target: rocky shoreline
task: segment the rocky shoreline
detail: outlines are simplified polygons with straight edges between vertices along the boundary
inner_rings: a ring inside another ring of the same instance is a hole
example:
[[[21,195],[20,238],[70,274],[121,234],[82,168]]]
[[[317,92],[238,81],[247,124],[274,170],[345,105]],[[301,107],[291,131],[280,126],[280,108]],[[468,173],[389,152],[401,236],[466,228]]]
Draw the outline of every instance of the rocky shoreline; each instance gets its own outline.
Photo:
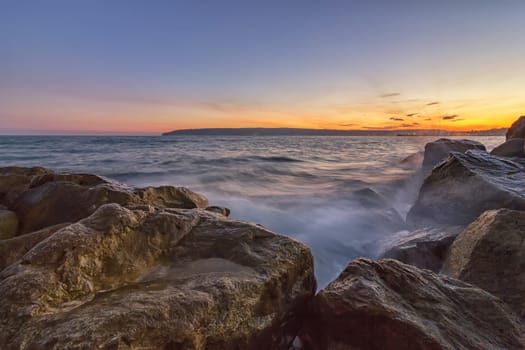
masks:
[[[309,248],[294,239],[268,231],[262,226],[229,218],[229,209],[210,205],[205,197],[185,188],[171,186],[134,188],[92,174],[62,174],[43,168],[0,167],[0,349],[190,349],[199,350],[246,349],[327,350],[350,349],[525,349],[525,156],[525,117],[521,117],[507,132],[507,142],[489,153],[479,142],[442,139],[427,145],[421,159],[421,188],[405,222],[392,226],[392,238],[377,260],[361,259],[352,260],[338,278],[316,294],[313,259]],[[382,198],[366,190],[356,193],[366,201],[371,216],[381,215]],[[413,231],[397,237],[396,232],[402,225]]]

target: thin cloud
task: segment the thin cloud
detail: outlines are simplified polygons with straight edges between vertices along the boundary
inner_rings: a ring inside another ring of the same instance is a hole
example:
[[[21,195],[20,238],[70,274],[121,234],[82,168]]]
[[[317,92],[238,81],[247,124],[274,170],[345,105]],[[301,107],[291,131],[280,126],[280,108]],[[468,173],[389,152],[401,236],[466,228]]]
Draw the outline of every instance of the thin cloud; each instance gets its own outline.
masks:
[[[411,114],[406,114],[407,117],[411,117],[416,116],[419,114],[417,113],[409,113]]]
[[[446,116],[443,116],[442,119],[445,120],[453,120],[457,118],[459,116],[457,115],[450,115]]]
[[[358,124],[354,123],[341,123],[343,124],[338,124],[338,126],[348,127],[351,126],[355,126]]]
[[[404,120],[403,118],[395,117],[390,117],[389,119],[393,121],[404,121]]]
[[[394,97],[399,96],[402,94],[398,92],[394,92],[392,93],[387,93],[379,95],[379,97],[384,98]]]
[[[392,130],[396,128],[395,126],[376,127],[366,126],[361,127],[364,129],[371,130]]]
[[[439,101],[435,101],[433,102],[428,103],[425,105],[430,106],[440,104],[440,102]]]

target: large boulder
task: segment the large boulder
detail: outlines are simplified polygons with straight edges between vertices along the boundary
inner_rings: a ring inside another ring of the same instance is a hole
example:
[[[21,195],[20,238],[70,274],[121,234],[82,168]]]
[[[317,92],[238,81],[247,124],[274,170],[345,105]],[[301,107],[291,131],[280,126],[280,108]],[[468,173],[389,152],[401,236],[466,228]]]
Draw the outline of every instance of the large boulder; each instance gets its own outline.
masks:
[[[17,214],[9,210],[0,209],[0,240],[7,239],[15,236],[18,230],[18,219]]]
[[[514,157],[525,158],[525,139],[521,138],[513,138],[500,145],[492,150],[491,153],[493,155],[503,157]]]
[[[352,261],[340,276],[314,298],[305,326],[296,342],[303,345],[303,349],[312,350],[364,349],[371,350],[415,350],[474,349],[478,350],[509,349],[525,349],[525,331],[519,319],[501,300],[478,288],[463,282],[404,264],[394,260],[384,260],[376,262],[364,259]]]
[[[499,297],[506,302],[523,317],[525,317],[525,212],[503,209],[485,212],[462,232],[454,242],[443,267],[443,273],[475,285]]]
[[[475,151],[468,151],[464,154],[455,152],[444,162],[433,170],[430,176],[426,178],[415,203],[407,215],[407,221],[411,227],[420,227],[446,225],[468,225],[486,210],[505,208],[520,210],[525,210],[525,172],[522,165],[509,159],[492,156],[485,152]]]
[[[423,163],[423,169],[425,173],[429,172],[432,168],[444,160],[453,152],[464,153],[469,150],[478,150],[487,151],[484,145],[476,141],[468,140],[458,140],[443,138],[426,144],[425,149]]]
[[[440,271],[445,260],[450,246],[462,230],[463,226],[453,226],[451,227],[427,228],[410,232],[404,231],[393,236],[385,246],[383,253],[380,254],[380,258],[388,258],[395,259],[407,264],[415,266],[419,268],[426,269],[436,272]]]
[[[157,209],[145,206],[131,210],[116,204],[107,204],[100,207],[90,216],[78,222],[61,228],[27,251],[21,258],[0,272],[0,349],[215,349],[288,349],[298,329],[300,312],[315,292],[312,257],[308,248],[295,240],[272,233],[259,226],[234,220],[200,209]]]
[[[100,206],[107,203],[117,203],[126,206],[149,204],[158,207],[181,208],[205,208],[208,204],[206,198],[183,187],[163,186],[159,187],[133,188],[96,175],[86,174],[73,174],[57,173],[41,168],[22,168],[10,167],[0,169],[0,203],[5,205],[18,214],[20,222],[19,234],[23,234],[61,223],[77,221],[90,215]]]
[[[525,138],[525,116],[521,116],[519,119],[514,122],[508,130],[506,134],[506,140],[509,140],[515,138]]]

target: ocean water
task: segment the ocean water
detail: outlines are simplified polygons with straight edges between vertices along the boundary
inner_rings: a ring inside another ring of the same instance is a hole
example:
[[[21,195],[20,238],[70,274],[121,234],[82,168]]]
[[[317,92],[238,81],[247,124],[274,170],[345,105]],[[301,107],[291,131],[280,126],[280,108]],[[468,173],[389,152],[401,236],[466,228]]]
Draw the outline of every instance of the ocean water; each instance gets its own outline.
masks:
[[[165,185],[185,186],[208,197],[211,204],[226,206],[232,210],[232,217],[261,224],[275,232],[291,236],[309,245],[314,253],[318,283],[322,287],[339,274],[349,260],[359,256],[376,257],[378,249],[374,243],[381,240],[381,235],[388,235],[394,228],[386,227],[377,234],[375,214],[355,200],[354,191],[369,188],[385,196],[400,216],[405,216],[417,193],[418,181],[412,176],[417,167],[400,163],[404,158],[423,149],[425,144],[437,137],[300,137],[222,137],[210,136],[190,137],[38,136],[0,136],[0,166],[42,166],[61,171],[94,173],[136,186]],[[491,149],[504,141],[504,137],[472,137]]]

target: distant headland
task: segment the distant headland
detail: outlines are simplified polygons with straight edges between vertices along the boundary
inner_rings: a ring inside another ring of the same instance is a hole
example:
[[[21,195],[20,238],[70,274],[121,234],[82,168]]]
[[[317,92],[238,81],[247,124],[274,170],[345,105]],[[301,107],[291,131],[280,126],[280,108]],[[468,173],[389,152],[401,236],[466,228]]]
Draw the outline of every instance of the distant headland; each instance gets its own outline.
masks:
[[[438,129],[429,129],[383,130],[379,129],[361,130],[314,129],[296,128],[203,128],[201,129],[183,129],[170,131],[162,134],[162,136],[504,136],[507,129],[471,130],[473,131],[453,131]]]

